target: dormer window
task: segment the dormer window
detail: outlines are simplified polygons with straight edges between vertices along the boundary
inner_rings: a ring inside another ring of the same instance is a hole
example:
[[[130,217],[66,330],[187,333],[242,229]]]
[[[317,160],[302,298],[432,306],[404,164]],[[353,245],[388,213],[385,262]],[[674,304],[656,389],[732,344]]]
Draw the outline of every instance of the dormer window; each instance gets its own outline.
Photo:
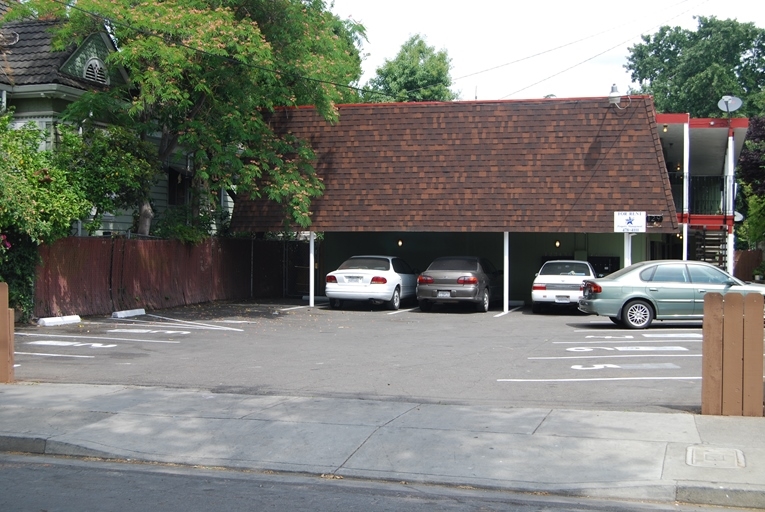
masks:
[[[93,58],[86,63],[84,74],[84,79],[102,84],[108,84],[109,80],[104,63],[99,58]]]

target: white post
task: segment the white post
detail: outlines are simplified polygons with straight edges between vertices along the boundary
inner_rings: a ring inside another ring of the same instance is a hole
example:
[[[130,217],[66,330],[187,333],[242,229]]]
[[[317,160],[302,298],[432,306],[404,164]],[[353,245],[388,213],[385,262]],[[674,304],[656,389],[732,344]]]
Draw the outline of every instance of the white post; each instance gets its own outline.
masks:
[[[725,172],[726,176],[725,182],[726,206],[725,216],[729,219],[733,219],[735,207],[734,201],[735,179],[735,170],[734,157],[735,149],[733,136],[733,132],[729,125],[727,154],[726,155],[726,168]],[[726,270],[732,275],[734,271],[735,245],[735,235],[731,231],[727,236]],[[730,124],[730,117],[728,121]]]
[[[631,242],[633,234],[625,232],[624,235],[624,263],[623,268],[628,266],[632,264],[631,257],[632,250],[632,246]]]
[[[503,276],[503,283],[504,291],[503,296],[504,300],[503,304],[504,304],[503,310],[504,314],[509,312],[509,232],[504,232],[504,245],[503,268],[504,269]]]
[[[315,289],[315,252],[315,242],[314,244],[315,237],[315,233],[312,231],[310,231],[309,242],[309,307],[314,307],[315,303],[315,297],[314,299]]]

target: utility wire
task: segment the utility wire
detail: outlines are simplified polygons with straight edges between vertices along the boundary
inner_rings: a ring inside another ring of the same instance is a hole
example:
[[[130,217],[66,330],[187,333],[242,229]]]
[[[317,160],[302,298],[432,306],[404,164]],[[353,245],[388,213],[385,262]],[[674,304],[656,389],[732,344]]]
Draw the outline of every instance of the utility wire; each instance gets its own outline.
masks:
[[[611,51],[631,41],[640,36],[647,31],[642,31],[641,34],[635,35],[603,51],[560,71],[540,80],[499,98],[504,99],[551,79],[594,59]],[[648,31],[652,31],[685,14],[709,2],[711,0],[705,0],[698,5],[681,12],[670,18],[662,22],[651,27]],[[585,38],[570,44],[573,44],[580,42],[590,38]],[[563,45],[550,51],[559,49],[570,45]],[[538,56],[549,52],[542,52],[533,56]],[[686,0],[676,5],[681,5],[687,2]],[[487,71],[495,69],[503,66],[498,66]],[[519,62],[527,59],[521,59],[515,62]]]

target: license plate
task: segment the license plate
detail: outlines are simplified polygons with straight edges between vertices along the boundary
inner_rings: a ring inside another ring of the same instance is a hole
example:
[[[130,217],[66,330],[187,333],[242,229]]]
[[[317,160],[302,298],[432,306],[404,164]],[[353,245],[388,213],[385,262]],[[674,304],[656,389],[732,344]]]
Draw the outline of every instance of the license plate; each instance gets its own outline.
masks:
[[[438,291],[437,297],[440,298],[449,298],[451,295],[452,294],[448,291]]]
[[[360,276],[348,276],[347,278],[347,282],[352,283],[361,283],[362,281],[362,277]]]
[[[558,303],[570,303],[570,298],[567,296],[556,296],[555,302]]]

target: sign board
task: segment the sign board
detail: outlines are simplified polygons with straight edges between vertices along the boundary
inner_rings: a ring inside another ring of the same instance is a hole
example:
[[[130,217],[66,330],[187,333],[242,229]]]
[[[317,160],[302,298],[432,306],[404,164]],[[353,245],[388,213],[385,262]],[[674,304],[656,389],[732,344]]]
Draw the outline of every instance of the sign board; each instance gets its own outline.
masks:
[[[614,232],[621,233],[641,233],[646,232],[646,212],[614,212]]]

